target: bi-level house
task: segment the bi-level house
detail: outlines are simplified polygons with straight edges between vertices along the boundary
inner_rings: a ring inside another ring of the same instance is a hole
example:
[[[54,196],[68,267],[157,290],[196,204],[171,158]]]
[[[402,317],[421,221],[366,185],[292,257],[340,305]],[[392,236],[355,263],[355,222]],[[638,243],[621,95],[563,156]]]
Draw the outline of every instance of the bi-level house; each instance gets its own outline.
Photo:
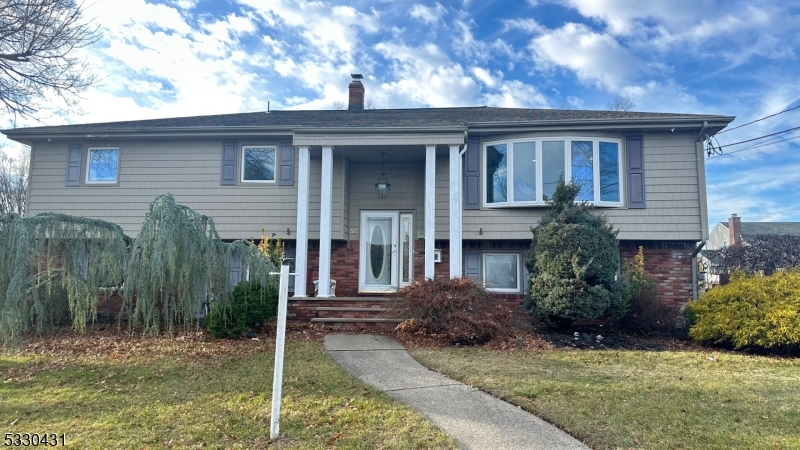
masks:
[[[347,298],[386,294],[422,278],[469,276],[481,281],[489,291],[520,304],[527,286],[523,262],[530,245],[532,227],[537,225],[560,174],[582,185],[580,199],[590,202],[619,229],[621,255],[628,259],[643,245],[649,270],[657,276],[665,299],[681,303],[693,296],[693,260],[697,243],[708,238],[705,176],[702,139],[723,129],[734,117],[714,115],[478,107],[365,110],[362,77],[355,74],[349,86],[348,110],[304,111],[276,111],[3,130],[9,138],[33,147],[27,215],[53,211],[114,221],[134,239],[150,202],[158,195],[171,191],[177,201],[214,218],[222,239],[260,237],[262,228],[282,238],[295,259],[296,273],[292,305],[298,317],[319,316],[320,301]]]

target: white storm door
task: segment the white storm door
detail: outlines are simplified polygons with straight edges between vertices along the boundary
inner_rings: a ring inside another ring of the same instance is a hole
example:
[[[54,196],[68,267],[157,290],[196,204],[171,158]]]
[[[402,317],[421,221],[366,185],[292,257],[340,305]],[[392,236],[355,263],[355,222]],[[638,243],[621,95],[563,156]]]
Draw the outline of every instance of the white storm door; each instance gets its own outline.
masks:
[[[397,290],[398,284],[398,238],[399,232],[398,228],[399,216],[398,212],[362,212],[360,244],[359,271],[359,282],[360,292],[393,292]]]

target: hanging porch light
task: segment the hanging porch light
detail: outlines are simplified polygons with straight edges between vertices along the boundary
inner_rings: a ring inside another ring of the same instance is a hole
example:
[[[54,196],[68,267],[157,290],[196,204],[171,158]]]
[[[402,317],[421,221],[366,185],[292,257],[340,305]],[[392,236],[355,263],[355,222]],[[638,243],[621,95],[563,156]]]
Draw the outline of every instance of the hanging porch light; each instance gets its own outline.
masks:
[[[382,152],[382,170],[381,175],[378,181],[375,185],[376,191],[378,198],[383,199],[387,198],[389,194],[391,185],[385,175],[385,154],[386,153]]]

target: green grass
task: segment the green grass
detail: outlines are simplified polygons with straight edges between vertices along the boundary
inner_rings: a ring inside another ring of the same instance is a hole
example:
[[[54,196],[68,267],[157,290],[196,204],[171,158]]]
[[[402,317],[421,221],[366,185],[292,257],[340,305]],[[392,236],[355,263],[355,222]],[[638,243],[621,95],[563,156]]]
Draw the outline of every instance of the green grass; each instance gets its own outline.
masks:
[[[33,346],[19,355],[0,355],[0,439],[7,433],[66,433],[67,445],[76,448],[364,448],[454,448],[453,442],[417,413],[382,393],[368,387],[342,370],[325,353],[320,342],[296,341],[287,343],[281,423],[281,437],[273,443],[269,439],[274,343],[262,341],[209,341],[204,338],[133,339],[126,337],[99,338],[95,335],[70,335]]]
[[[416,349],[412,355],[426,366],[520,406],[552,423],[596,449],[800,449],[800,360],[763,357],[709,351],[661,352],[635,351],[587,351],[559,349],[543,351],[500,351],[473,348],[459,349]]]

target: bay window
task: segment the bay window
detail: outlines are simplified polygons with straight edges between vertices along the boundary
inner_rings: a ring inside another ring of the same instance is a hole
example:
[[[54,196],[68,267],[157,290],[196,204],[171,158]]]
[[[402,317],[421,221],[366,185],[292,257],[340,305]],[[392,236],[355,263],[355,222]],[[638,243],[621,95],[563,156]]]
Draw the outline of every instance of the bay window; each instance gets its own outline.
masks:
[[[577,200],[590,202],[602,206],[622,206],[621,185],[621,141],[616,139],[594,138],[531,138],[486,143],[484,147],[485,206],[491,207],[544,205],[546,200],[552,198],[559,177],[563,175],[566,181],[572,180],[581,187]]]

